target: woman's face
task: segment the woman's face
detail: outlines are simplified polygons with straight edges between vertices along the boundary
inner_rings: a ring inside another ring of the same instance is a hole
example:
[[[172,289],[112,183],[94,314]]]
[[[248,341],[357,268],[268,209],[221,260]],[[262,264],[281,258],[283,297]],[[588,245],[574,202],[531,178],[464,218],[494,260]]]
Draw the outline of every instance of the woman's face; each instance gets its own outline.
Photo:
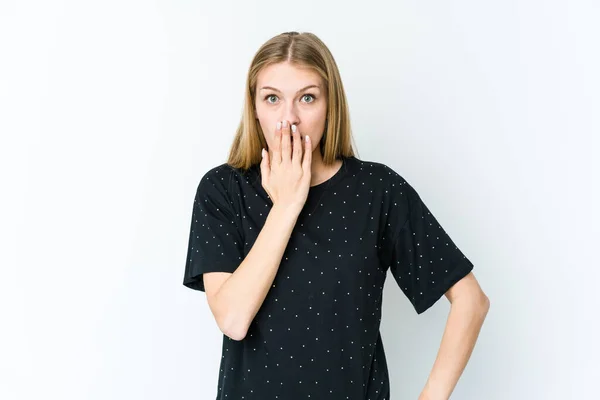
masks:
[[[327,91],[319,75],[310,69],[297,67],[286,62],[267,66],[260,71],[257,81],[255,106],[256,114],[269,148],[274,148],[274,138],[277,122],[287,120],[290,124],[295,124],[302,138],[306,135],[310,136],[312,151],[317,148],[324,132],[327,109]]]

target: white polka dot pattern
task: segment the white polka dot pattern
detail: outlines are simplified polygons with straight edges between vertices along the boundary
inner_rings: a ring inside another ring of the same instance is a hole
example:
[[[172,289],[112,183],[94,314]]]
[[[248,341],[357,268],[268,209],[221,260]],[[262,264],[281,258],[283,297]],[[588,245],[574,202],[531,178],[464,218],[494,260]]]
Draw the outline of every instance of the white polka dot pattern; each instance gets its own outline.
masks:
[[[292,232],[271,288],[243,340],[237,342],[223,335],[222,355],[217,388],[217,399],[287,400],[306,399],[385,400],[390,398],[387,366],[380,331],[383,286],[389,270],[418,313],[425,311],[455,282],[471,270],[472,265],[450,239],[410,185],[398,174],[384,164],[346,157],[340,170],[327,181],[310,188],[308,198]],[[242,172],[223,164],[208,171],[201,180],[195,197],[184,280],[185,286],[203,291],[202,274],[209,271],[233,272],[249,251],[261,230],[272,204],[261,184],[259,165]]]

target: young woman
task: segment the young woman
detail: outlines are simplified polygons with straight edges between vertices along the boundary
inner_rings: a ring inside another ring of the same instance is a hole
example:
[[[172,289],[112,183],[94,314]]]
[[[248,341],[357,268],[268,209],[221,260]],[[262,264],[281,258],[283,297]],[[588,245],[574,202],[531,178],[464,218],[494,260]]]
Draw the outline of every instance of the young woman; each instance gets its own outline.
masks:
[[[420,399],[448,399],[469,358],[490,304],[472,273],[473,265],[452,241],[410,184],[385,164],[357,159],[352,147],[349,114],[343,86],[335,60],[323,42],[312,33],[287,32],[268,40],[257,52],[248,71],[244,111],[227,162],[211,169],[202,177],[195,195],[184,283],[189,288],[204,291],[217,324],[224,335],[216,399],[245,400],[347,399],[354,400],[390,399],[388,373],[380,331],[383,287],[388,268],[418,314],[424,312],[445,294],[452,306],[436,361]]]

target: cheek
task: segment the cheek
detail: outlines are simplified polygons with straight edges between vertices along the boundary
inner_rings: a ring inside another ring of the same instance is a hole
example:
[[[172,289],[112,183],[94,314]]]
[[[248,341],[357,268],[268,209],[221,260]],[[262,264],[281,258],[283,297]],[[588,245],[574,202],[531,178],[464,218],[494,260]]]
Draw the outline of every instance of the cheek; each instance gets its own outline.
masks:
[[[268,114],[270,113],[260,112],[257,108],[257,114],[258,122],[261,128],[266,141],[269,147],[273,146],[274,137],[275,133],[276,125],[277,122],[275,117]]]
[[[316,127],[320,125],[324,124],[325,120],[327,116],[326,109],[325,107],[314,107],[313,109],[307,110],[304,120],[310,123],[310,125]]]
[[[271,140],[274,136],[276,127],[276,123],[275,118],[271,117],[266,117],[263,116],[259,117],[259,122],[264,135],[267,140]]]
[[[271,121],[272,120],[276,117],[276,113],[274,112],[272,108],[270,108],[263,104],[258,104],[255,109],[256,109],[256,115],[259,120],[264,124]]]

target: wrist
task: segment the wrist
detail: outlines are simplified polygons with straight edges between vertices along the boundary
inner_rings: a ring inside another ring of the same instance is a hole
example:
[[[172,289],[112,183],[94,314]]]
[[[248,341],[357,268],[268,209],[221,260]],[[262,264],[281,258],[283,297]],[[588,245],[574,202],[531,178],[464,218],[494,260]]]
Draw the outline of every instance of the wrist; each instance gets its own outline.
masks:
[[[297,219],[300,213],[301,208],[295,205],[280,205],[274,204],[271,208],[270,212],[278,216],[289,219],[293,219],[293,220]]]
[[[420,393],[418,400],[448,400],[449,398],[445,396],[437,394],[437,395],[432,393],[431,391],[426,388]]]

